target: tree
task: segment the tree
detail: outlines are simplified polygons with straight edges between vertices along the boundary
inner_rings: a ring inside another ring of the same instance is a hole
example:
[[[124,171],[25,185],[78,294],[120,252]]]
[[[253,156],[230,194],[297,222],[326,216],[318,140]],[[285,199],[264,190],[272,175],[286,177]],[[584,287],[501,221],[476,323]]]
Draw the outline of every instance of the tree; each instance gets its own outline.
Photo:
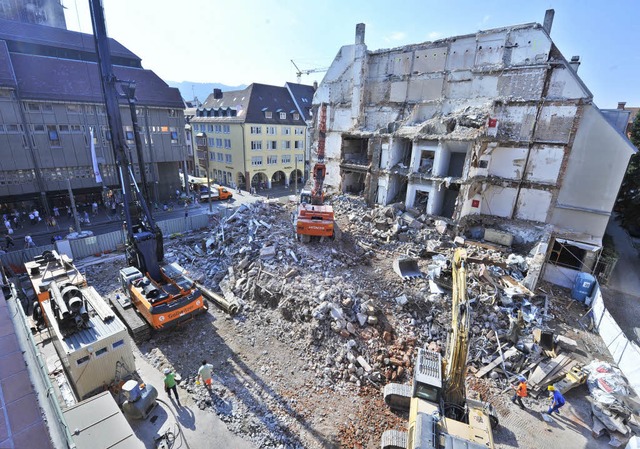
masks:
[[[630,129],[630,140],[636,147],[640,149],[640,109],[634,119]]]

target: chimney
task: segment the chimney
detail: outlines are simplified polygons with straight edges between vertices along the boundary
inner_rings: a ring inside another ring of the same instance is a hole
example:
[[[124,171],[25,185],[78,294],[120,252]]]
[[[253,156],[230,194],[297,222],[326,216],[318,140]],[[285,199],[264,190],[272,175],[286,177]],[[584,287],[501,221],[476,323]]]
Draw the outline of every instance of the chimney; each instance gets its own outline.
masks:
[[[580,56],[572,56],[570,61],[569,64],[576,74],[581,63],[580,62]]]
[[[318,87],[318,83],[319,82],[315,81],[313,83],[313,88],[314,92],[317,91]]]
[[[625,108],[626,102],[618,102],[618,104],[617,109],[621,110],[625,110]]]
[[[365,25],[364,23],[360,23],[356,25],[356,30],[355,43],[356,45],[360,44],[364,44],[365,36]]]
[[[547,32],[550,36],[555,12],[554,9],[547,9],[545,13],[544,24],[543,22],[543,27]]]
[[[221,89],[217,88],[215,88],[214,87],[213,92],[214,99],[220,99],[223,97]]]

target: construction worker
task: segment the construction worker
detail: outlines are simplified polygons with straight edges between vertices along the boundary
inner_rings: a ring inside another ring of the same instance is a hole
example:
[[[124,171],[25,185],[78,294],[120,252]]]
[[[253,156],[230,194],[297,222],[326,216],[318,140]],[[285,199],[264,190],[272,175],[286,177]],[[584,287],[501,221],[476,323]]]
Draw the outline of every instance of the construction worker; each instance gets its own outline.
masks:
[[[177,390],[177,383],[175,379],[175,374],[169,368],[165,368],[163,372],[165,376],[164,379],[164,385],[165,391],[170,399],[172,390],[178,403],[180,403]]]
[[[199,369],[197,378],[201,380],[209,390],[211,388],[212,378],[211,376],[214,365],[208,364],[206,360],[202,360],[202,365]]]
[[[565,405],[565,399],[561,393],[552,385],[548,385],[548,391],[550,392],[551,404],[547,412],[550,416],[554,411],[558,414],[560,414],[559,409]]]
[[[527,397],[527,391],[526,378],[523,376],[518,376],[518,385],[514,387],[515,392],[513,396],[512,401],[515,405],[516,401],[517,401],[520,408],[523,410],[526,408],[523,403],[522,398]]]

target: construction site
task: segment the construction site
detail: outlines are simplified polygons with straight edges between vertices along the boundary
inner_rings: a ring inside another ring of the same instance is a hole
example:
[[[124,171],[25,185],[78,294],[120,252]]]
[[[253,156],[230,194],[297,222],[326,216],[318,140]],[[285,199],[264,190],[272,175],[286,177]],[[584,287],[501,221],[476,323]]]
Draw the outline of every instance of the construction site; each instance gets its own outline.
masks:
[[[101,2],[92,0],[96,52],[125,206],[123,227],[112,240],[97,236],[78,242],[56,241],[38,254],[28,247],[21,266],[3,267],[2,331],[9,322],[15,329],[2,348],[13,362],[0,368],[2,406],[9,425],[0,428],[0,441],[14,437],[17,419],[9,411],[17,375],[38,404],[23,429],[46,428],[51,438],[38,447],[69,448],[234,448],[299,449],[538,448],[635,448],[640,430],[637,361],[640,352],[632,328],[619,325],[609,310],[615,299],[604,287],[609,273],[601,262],[602,242],[627,159],[635,150],[590,101],[590,93],[549,38],[554,13],[548,10],[543,24],[520,25],[398,49],[369,52],[364,44],[364,24],[356,26],[356,44],[343,47],[314,96],[312,166],[307,184],[299,192],[278,198],[246,193],[249,200],[212,211],[195,220],[186,213],[178,228],[157,221],[134,175],[122,125]],[[608,141],[610,164],[590,160],[595,133]],[[602,177],[588,189],[576,181],[597,163]],[[77,248],[91,248],[92,256],[75,257]],[[496,74],[500,63],[510,75]],[[515,396],[524,383],[528,394]]]

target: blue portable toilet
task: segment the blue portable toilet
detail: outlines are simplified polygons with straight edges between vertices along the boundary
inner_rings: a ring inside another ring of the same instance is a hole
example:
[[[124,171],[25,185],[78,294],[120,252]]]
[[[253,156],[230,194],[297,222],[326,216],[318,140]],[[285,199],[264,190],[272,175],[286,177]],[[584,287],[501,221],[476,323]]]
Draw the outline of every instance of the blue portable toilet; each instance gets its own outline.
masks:
[[[596,280],[594,276],[588,273],[580,272],[576,277],[574,283],[571,293],[572,298],[581,302],[585,302],[586,298],[592,294],[593,290]]]

